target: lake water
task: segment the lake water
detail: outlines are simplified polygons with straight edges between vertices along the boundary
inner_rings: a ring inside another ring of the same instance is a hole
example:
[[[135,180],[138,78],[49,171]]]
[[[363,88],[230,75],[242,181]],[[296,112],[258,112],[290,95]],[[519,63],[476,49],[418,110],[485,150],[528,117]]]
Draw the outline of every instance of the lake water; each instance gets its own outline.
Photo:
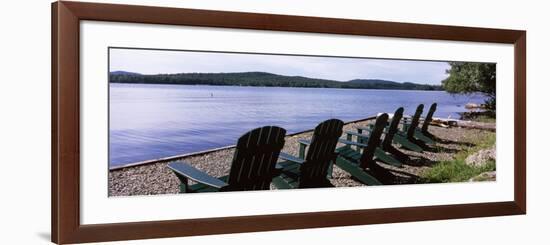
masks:
[[[485,98],[481,95],[462,96],[451,95],[442,91],[365,90],[361,89],[291,88],[220,86],[156,85],[131,84],[110,84],[110,101],[109,164],[112,166],[211,149],[234,144],[241,135],[254,128],[267,125],[275,125],[287,129],[287,134],[314,128],[320,122],[330,118],[336,118],[346,121],[356,120],[375,115],[380,112],[393,113],[398,107],[403,106],[406,114],[413,114],[417,105],[421,103],[425,104],[424,116],[432,102],[438,102],[438,107],[434,116],[457,118],[460,112],[465,111],[464,105],[469,102],[482,103]]]

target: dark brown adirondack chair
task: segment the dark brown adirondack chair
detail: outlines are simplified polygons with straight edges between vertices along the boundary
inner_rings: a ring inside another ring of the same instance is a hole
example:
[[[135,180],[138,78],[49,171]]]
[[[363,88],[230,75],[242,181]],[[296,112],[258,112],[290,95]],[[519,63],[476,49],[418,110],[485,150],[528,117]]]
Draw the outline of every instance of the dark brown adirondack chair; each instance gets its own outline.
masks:
[[[337,155],[335,151],[338,140],[342,133],[342,129],[344,124],[341,120],[335,119],[330,119],[319,124],[314,130],[311,140],[300,140],[300,156],[296,157],[282,152],[278,157],[286,161],[277,164],[282,168],[281,174],[273,179],[274,185],[280,189],[303,188],[329,187],[333,186],[327,178]],[[304,153],[307,146],[307,154],[304,159]]]
[[[373,175],[377,174],[372,170],[375,168],[379,168],[375,161],[375,153],[381,142],[381,137],[388,120],[388,115],[385,113],[378,116],[365,144],[345,139],[340,139],[339,142],[346,145],[337,149],[338,155],[336,162],[337,166],[350,174],[358,180],[367,185],[381,185],[382,183]],[[365,137],[361,137],[356,141],[365,142]],[[361,150],[358,151],[353,149],[352,146],[358,146]]]
[[[218,178],[213,177],[201,171],[182,161],[174,162],[167,165],[176,175],[180,181],[180,192],[205,192],[228,191],[261,190],[265,190],[269,189],[273,178],[279,173],[275,167],[280,152],[284,145],[285,140],[286,130],[282,128],[274,126],[265,126],[248,132],[239,138],[235,150],[229,175]],[[188,178],[198,183],[191,186],[188,184]]]

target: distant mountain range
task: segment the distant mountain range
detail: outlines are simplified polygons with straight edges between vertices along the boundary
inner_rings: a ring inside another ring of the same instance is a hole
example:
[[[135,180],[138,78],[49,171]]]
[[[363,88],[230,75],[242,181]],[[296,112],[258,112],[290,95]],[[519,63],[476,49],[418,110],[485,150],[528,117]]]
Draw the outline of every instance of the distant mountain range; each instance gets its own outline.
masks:
[[[109,73],[111,74],[109,75],[137,75],[135,76],[139,75],[143,75],[142,74],[133,72],[121,71],[114,71]]]
[[[400,82],[376,79],[356,79],[344,82],[332,80],[311,78],[299,76],[288,76],[275,74],[264,72],[249,72],[227,73],[186,73],[168,74],[146,75],[132,72],[122,71],[110,72],[109,82],[114,83],[162,84],[201,85],[249,86],[280,87],[300,87],[323,88],[339,88],[362,89],[389,89],[412,90],[442,90],[442,86],[404,82]]]

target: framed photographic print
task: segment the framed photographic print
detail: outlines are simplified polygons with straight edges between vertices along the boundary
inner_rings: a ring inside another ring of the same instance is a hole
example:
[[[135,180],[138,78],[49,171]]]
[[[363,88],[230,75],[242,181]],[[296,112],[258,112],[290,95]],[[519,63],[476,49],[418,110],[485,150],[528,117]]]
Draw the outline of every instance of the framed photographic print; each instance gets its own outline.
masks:
[[[525,187],[525,31],[263,14],[61,1],[52,4],[52,240],[57,243],[74,243],[323,227],[522,214],[526,212]]]

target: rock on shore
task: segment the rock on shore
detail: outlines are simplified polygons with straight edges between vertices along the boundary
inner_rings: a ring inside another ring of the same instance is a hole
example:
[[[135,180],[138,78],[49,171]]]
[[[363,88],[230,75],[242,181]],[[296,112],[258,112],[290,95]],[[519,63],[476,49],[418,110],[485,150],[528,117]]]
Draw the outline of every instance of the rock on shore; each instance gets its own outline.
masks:
[[[495,181],[496,179],[496,171],[488,171],[490,172],[485,172],[480,174],[477,176],[470,179],[469,182],[487,181]]]
[[[467,157],[465,161],[468,165],[474,166],[478,167],[483,165],[490,161],[495,161],[496,157],[496,149],[494,145],[492,148],[486,149],[481,150]]]

